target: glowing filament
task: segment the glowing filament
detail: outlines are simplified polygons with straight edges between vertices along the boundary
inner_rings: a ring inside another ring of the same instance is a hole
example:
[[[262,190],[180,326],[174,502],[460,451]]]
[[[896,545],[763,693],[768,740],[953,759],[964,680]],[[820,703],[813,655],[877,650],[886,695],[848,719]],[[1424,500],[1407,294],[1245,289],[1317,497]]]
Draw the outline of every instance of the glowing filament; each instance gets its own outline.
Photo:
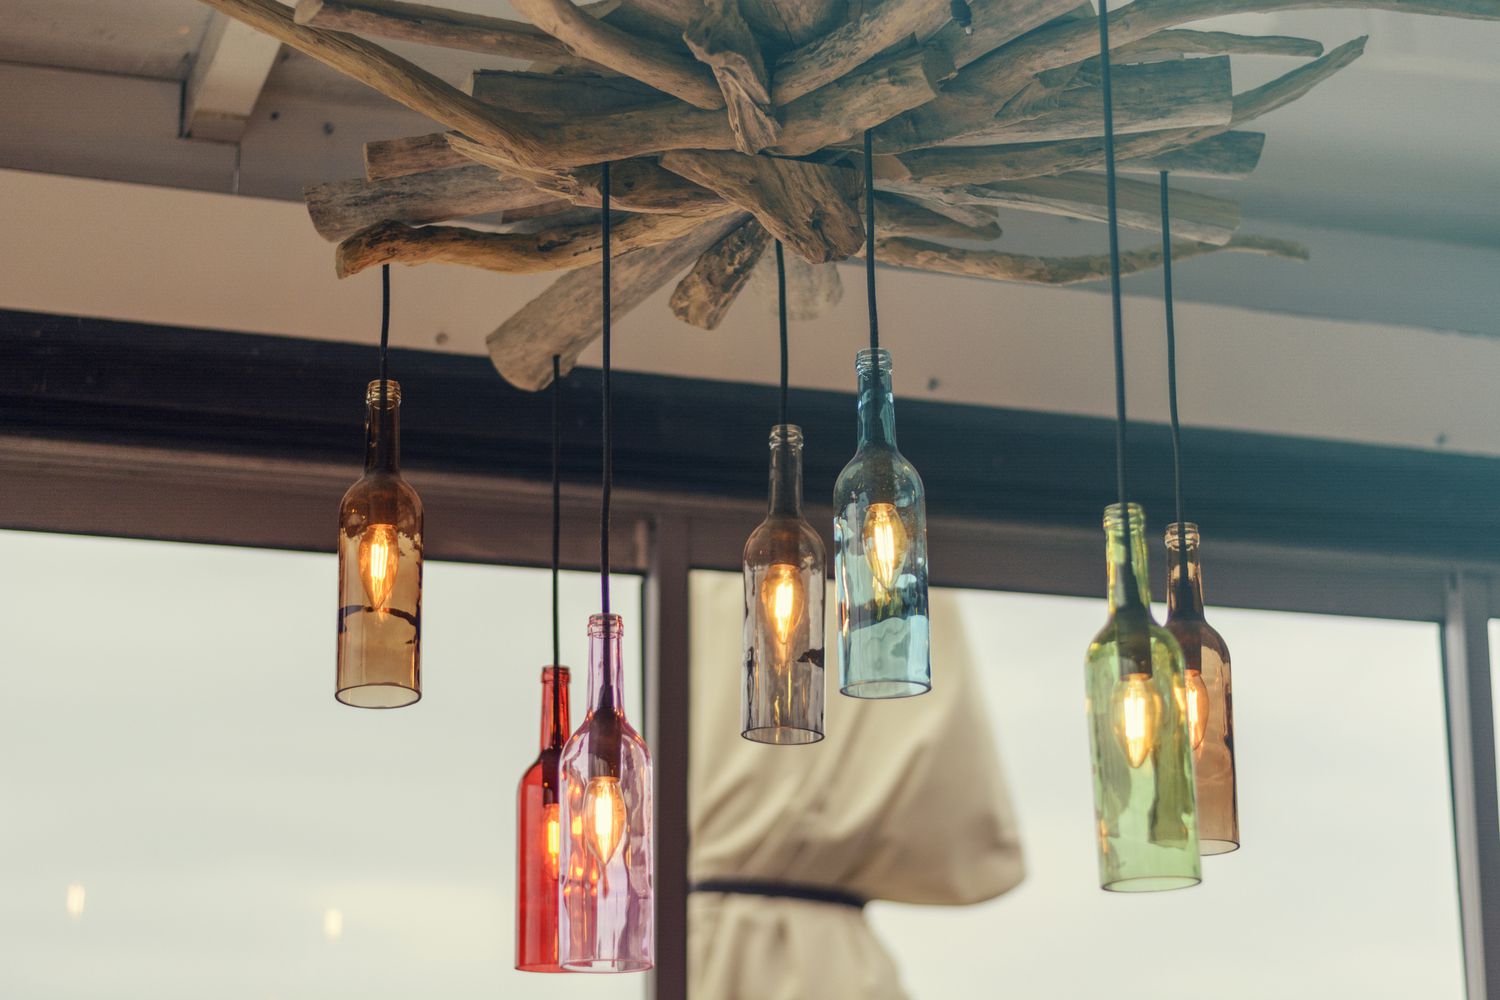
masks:
[[[618,848],[626,823],[626,808],[617,777],[598,776],[590,779],[585,789],[583,800],[583,832],[590,847],[602,865],[608,864]]]
[[[549,878],[556,878],[558,874],[561,845],[561,838],[559,806],[556,802],[544,806],[545,854],[545,870]]]
[[[906,528],[894,504],[881,502],[871,504],[866,511],[862,536],[865,554],[874,578],[876,594],[882,598],[893,590],[897,577],[906,557],[909,541]]]
[[[783,563],[775,563],[769,568],[760,586],[760,599],[765,616],[769,621],[779,643],[784,647],[788,644],[794,629],[801,622],[805,608],[805,597],[799,572],[795,566]]]
[[[1205,737],[1210,714],[1210,703],[1208,690],[1203,680],[1201,670],[1186,670],[1187,714],[1192,749],[1196,751],[1201,745]]]
[[[1157,747],[1160,701],[1148,673],[1131,673],[1117,682],[1112,700],[1116,731],[1131,767],[1139,768]]]
[[[362,583],[371,608],[383,612],[395,585],[398,559],[398,547],[397,532],[394,524],[369,524],[362,534],[359,545],[358,562]]]

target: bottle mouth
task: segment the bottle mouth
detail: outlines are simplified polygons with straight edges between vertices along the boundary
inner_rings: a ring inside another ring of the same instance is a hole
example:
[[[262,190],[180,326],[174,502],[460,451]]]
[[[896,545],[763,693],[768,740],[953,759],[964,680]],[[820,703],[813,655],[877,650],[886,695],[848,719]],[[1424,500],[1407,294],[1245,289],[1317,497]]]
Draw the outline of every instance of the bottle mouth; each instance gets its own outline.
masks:
[[[565,684],[569,682],[570,676],[570,668],[558,665],[547,665],[542,670],[541,678],[544,682],[550,680],[560,682]]]
[[[387,400],[387,408],[399,405],[401,398],[400,384],[394,379],[386,379],[384,383],[386,388]],[[378,406],[380,402],[381,388],[381,379],[375,379],[368,383],[366,395],[366,404],[374,406]]]
[[[588,629],[590,637],[596,638],[605,637],[619,637],[623,635],[623,620],[620,615],[612,613],[608,614],[597,613],[590,616]]]
[[[1200,540],[1200,532],[1197,524],[1192,522],[1182,522],[1183,540],[1186,547],[1190,549],[1198,547]],[[1164,540],[1169,550],[1179,548],[1179,526],[1178,522],[1172,522],[1167,527],[1164,533]]]
[[[799,425],[792,424],[779,424],[773,426],[769,436],[770,448],[775,449],[779,447],[784,443],[792,448],[800,448],[803,444],[803,432]]]
[[[1124,528],[1124,520],[1120,503],[1112,503],[1105,508],[1103,523],[1106,532],[1118,532]],[[1131,501],[1128,505],[1130,519],[1129,523],[1131,531],[1137,534],[1144,530],[1145,522],[1144,510],[1140,504]]]
[[[859,351],[856,356],[856,372],[860,375],[865,375],[877,371],[884,374],[888,374],[893,370],[891,354],[888,350],[882,348],[872,349],[867,348]]]

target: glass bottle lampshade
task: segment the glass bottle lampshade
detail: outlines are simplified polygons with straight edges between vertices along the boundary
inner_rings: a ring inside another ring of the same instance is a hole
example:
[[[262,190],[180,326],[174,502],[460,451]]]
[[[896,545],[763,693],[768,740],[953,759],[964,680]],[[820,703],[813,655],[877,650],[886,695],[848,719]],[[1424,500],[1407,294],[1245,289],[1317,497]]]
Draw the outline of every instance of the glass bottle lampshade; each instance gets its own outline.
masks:
[[[1138,505],[1129,505],[1131,558],[1126,560],[1123,513],[1118,503],[1107,508],[1105,518],[1108,551],[1109,619],[1088,648],[1086,675],[1101,887],[1113,891],[1149,891],[1189,887],[1201,880],[1192,752],[1189,735],[1183,655],[1173,635],[1154,621],[1151,612],[1143,513]]]
[[[420,639],[423,509],[419,496],[402,477],[399,468],[399,424],[400,386],[388,379],[383,409],[379,379],[367,387],[367,443],[364,475],[347,491],[340,505],[338,646],[336,696],[344,704],[366,708],[397,708],[420,700]]]
[[[1178,523],[1169,525],[1166,534],[1169,573],[1167,629],[1174,635],[1184,654],[1190,737],[1194,752],[1198,822],[1201,854],[1208,855],[1227,853],[1239,847],[1230,654],[1222,637],[1205,619],[1199,550],[1200,536],[1197,525],[1186,521],[1180,539]]]
[[[654,824],[651,764],[647,746],[625,717],[623,694],[622,621],[617,614],[595,614],[589,619],[590,666],[587,716],[563,749],[560,766],[563,788],[560,813],[559,962],[569,972],[627,972],[649,970],[653,965],[654,935]]]
[[[542,671],[542,718],[539,756],[524,774],[518,791],[516,968],[521,971],[555,973],[566,971],[559,962],[558,949],[559,866],[562,846],[560,758],[570,729],[569,669],[551,665]]]
[[[743,574],[745,591],[742,735],[752,741],[785,745],[806,744],[821,741],[824,731],[824,631],[825,551],[822,540],[801,515],[803,434],[798,426],[781,424],[771,431],[770,497],[767,517],[750,536],[744,549]]]
[[[897,449],[889,351],[860,350],[856,364],[858,380],[858,448],[840,475],[835,486],[835,575],[839,626],[840,686],[845,695],[864,698],[895,698],[923,694],[931,688],[924,489],[916,471]]]

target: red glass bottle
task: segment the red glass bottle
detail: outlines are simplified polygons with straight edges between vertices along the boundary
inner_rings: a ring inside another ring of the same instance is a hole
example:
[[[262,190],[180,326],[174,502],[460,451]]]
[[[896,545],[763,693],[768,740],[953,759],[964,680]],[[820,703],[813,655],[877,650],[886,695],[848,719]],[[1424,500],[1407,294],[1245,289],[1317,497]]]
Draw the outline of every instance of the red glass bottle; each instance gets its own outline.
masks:
[[[515,968],[522,971],[554,973],[566,971],[558,961],[559,854],[561,849],[559,761],[570,731],[569,672],[566,667],[548,666],[542,672],[543,694],[540,755],[522,778],[518,794],[516,954]]]

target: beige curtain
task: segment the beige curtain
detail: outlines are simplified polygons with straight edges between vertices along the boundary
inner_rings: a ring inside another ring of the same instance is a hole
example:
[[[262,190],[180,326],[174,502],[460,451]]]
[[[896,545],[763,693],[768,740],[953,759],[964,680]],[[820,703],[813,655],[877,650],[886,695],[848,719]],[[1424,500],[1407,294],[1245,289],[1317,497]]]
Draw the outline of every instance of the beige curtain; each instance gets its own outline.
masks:
[[[774,880],[837,888],[868,899],[956,906],[993,898],[1018,884],[1025,873],[1013,813],[975,677],[976,664],[953,595],[934,590],[931,607],[934,689],[925,696],[894,701],[861,701],[838,695],[833,620],[828,624],[827,738],[811,747],[774,747],[751,743],[739,737],[742,587],[738,574],[697,573],[692,578],[691,876],[695,882],[713,879]],[[696,893],[690,904],[691,1000],[905,1000],[895,961],[856,908],[801,900]]]

